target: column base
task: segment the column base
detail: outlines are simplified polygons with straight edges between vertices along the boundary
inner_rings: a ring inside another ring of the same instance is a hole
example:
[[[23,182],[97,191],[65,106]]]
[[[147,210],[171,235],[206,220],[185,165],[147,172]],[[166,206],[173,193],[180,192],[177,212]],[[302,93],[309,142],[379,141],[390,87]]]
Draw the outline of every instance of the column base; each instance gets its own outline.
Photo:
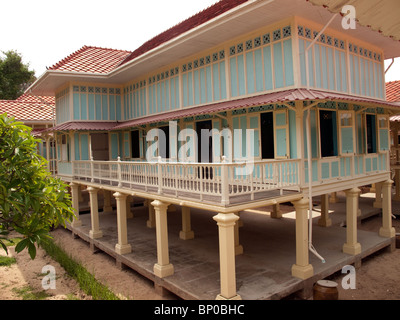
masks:
[[[102,231],[100,230],[94,231],[90,230],[89,233],[89,237],[92,239],[97,239],[102,237],[103,235]]]
[[[164,265],[159,265],[157,262],[154,266],[153,270],[155,275],[160,278],[163,278],[174,274],[174,268],[172,264]]]
[[[318,225],[322,227],[328,227],[332,226],[332,221],[329,217],[329,219],[324,219],[320,218],[318,221]]]
[[[357,244],[350,245],[346,243],[345,243],[342,250],[343,252],[352,255],[356,255],[361,253],[361,247],[360,243],[355,243]]]
[[[70,225],[72,226],[70,227],[78,227],[82,226],[82,221],[80,220],[73,220]]]
[[[381,202],[374,201],[373,204],[373,208],[382,208],[382,202],[380,201]]]
[[[104,207],[103,208],[103,213],[112,213],[113,211],[113,207],[111,206],[106,206]]]
[[[309,278],[313,276],[314,274],[313,266],[311,264],[305,265],[307,266],[302,266],[294,264],[292,267],[292,276],[304,280]]]
[[[241,245],[237,245],[239,246],[235,246],[235,255],[239,255],[243,254],[244,250],[243,251],[243,246]]]
[[[121,245],[117,243],[115,247],[115,249],[116,253],[121,255],[130,253],[132,252],[131,245],[129,244],[125,244]]]
[[[379,236],[386,238],[392,238],[396,236],[396,233],[395,228],[386,229],[382,227],[379,230]]]
[[[241,296],[240,295],[236,295],[230,298],[227,298],[223,296],[220,294],[219,293],[216,297],[216,300],[242,300]]]
[[[148,228],[155,228],[155,221],[147,220],[146,224]]]
[[[179,238],[183,240],[187,240],[194,239],[194,233],[193,231],[189,231],[185,232],[186,231],[180,231],[179,236]]]

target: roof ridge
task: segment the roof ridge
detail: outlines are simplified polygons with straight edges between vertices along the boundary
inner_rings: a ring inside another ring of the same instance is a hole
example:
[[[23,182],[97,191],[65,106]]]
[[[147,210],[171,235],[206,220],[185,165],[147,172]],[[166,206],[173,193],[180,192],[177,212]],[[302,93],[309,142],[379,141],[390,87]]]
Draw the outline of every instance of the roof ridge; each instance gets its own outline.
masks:
[[[81,54],[90,49],[96,49],[121,53],[131,53],[131,51],[127,50],[119,49],[107,48],[96,46],[84,45],[79,49],[69,55],[52,66],[47,69],[50,70],[56,70],[60,68],[65,65],[78,55]]]
[[[250,0],[219,0],[213,4],[175,25],[155,36],[144,43],[132,52],[131,54],[118,64],[118,67],[151,50],[158,47],[162,44],[169,41],[186,32],[205,23],[234,8]]]

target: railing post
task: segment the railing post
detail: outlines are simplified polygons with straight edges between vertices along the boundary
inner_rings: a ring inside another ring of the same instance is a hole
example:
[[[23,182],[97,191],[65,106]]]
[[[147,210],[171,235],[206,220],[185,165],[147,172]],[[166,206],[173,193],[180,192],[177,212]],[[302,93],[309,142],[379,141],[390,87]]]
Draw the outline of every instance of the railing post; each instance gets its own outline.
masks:
[[[117,159],[118,162],[117,167],[118,165],[117,169],[118,177],[118,187],[122,187],[122,179],[121,164],[121,160],[119,155]]]
[[[91,157],[90,162],[90,166],[91,172],[90,170],[91,174],[91,181],[93,184],[94,180],[94,166],[93,157]]]
[[[226,156],[222,156],[221,176],[221,204],[224,205],[228,205],[229,203],[229,178],[227,160]]]
[[[161,160],[161,156],[158,156],[157,169],[158,173],[157,171],[158,177],[158,194],[161,194],[162,192],[162,173]]]

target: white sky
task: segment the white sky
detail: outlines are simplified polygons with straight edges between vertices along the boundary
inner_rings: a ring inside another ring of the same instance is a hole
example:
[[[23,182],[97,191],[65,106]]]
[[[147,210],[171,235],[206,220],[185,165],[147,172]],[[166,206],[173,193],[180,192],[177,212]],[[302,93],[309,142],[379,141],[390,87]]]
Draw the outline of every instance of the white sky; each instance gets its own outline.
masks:
[[[85,45],[133,51],[142,44],[156,35],[211,5],[218,0],[107,0],[70,0],[66,1],[52,0],[14,0],[1,2],[0,34],[0,51],[16,50],[21,54],[25,63],[29,63],[31,69],[35,70],[37,78],[43,74],[46,69]],[[400,58],[398,58],[386,75],[386,81],[400,80]],[[386,61],[384,65],[389,66],[391,61]]]

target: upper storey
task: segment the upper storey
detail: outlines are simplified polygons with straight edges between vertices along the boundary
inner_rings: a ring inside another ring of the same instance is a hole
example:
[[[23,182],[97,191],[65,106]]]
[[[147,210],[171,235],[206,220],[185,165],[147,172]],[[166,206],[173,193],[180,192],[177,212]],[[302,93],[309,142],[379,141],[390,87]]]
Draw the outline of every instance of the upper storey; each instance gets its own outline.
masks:
[[[310,88],[384,100],[384,60],[386,56],[396,56],[400,50],[399,43],[365,27],[357,26],[357,30],[345,30],[341,28],[341,16],[337,16],[316,42],[312,41],[333,15],[323,7],[315,7],[305,0],[255,1],[233,1],[223,0],[154,38],[133,52],[114,50],[101,53],[102,49],[96,48],[104,57],[103,61],[98,55],[91,53],[92,48],[82,48],[80,55],[72,55],[45,73],[31,89],[38,94],[57,94],[58,123],[81,120],[128,120],[179,109],[241,98],[294,88]],[[79,65],[74,70],[74,57]]]

